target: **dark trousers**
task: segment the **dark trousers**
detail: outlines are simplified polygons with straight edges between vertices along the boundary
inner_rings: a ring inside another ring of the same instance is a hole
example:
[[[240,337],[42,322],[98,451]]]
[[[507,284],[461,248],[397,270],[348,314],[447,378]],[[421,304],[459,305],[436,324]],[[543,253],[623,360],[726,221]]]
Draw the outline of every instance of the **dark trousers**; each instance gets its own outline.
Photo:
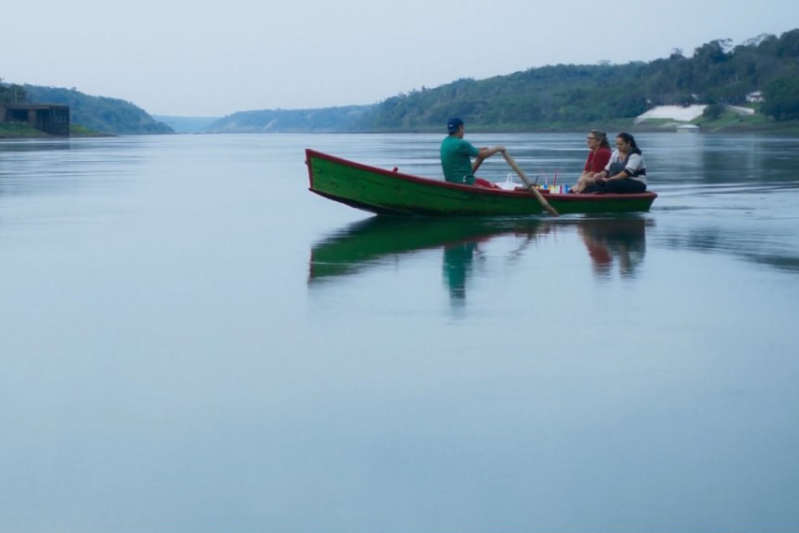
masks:
[[[586,188],[582,193],[605,193],[628,194],[646,192],[646,185],[638,180],[623,178],[625,179],[610,180],[600,183],[595,183]]]

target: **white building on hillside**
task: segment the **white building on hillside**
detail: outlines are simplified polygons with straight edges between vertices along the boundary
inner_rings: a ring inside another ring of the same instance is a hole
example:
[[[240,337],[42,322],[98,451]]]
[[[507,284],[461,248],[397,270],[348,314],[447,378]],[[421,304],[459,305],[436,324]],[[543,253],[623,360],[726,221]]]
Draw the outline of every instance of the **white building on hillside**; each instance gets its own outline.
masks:
[[[695,104],[696,105],[682,106],[668,105],[658,106],[638,116],[635,120],[636,124],[649,119],[666,119],[684,122],[689,122],[701,116],[704,110],[708,106]]]

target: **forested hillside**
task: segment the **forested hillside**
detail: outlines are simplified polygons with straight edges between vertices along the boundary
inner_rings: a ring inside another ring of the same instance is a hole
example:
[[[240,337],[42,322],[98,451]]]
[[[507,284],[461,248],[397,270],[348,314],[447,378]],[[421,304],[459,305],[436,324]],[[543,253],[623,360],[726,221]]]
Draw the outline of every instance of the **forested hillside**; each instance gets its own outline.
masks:
[[[762,122],[776,123],[799,120],[799,28],[778,36],[762,35],[735,47],[728,40],[714,40],[697,48],[689,58],[676,48],[669,57],[645,63],[546,66],[482,80],[463,79],[431,89],[427,88],[393,96],[377,104],[301,110],[266,110],[238,112],[201,127],[202,132],[381,132],[440,131],[448,116],[461,116],[469,125],[470,131],[530,131],[630,124],[633,118],[658,105],[710,104],[706,110],[717,116],[724,110],[723,105],[745,104],[747,94],[760,90],[765,100],[758,108]],[[23,103],[57,103],[71,106],[71,122],[97,132],[113,134],[172,133],[172,129],[133,104],[119,99],[90,96],[71,89],[0,84],[0,101]],[[186,117],[180,123],[189,128]]]
[[[743,104],[748,93],[761,90],[766,100],[759,111],[778,121],[799,119],[799,28],[778,36],[763,35],[735,47],[727,40],[715,40],[697,48],[689,58],[676,48],[669,57],[650,62],[635,62],[623,65],[560,65],[537,68],[482,80],[463,79],[432,89],[427,88],[391,97],[374,106],[358,108],[358,112],[343,112],[351,107],[322,110],[241,112],[222,119],[212,126],[217,131],[331,131],[352,132],[375,131],[440,131],[448,116],[460,116],[469,123],[471,131],[528,131],[612,123],[631,119],[658,105],[717,104]]]
[[[28,103],[41,103],[64,104],[70,106],[70,122],[96,132],[111,134],[149,134],[174,133],[170,127],[154,119],[142,109],[129,102],[114,98],[90,96],[73,89],[57,88],[25,85],[24,88],[28,94]]]
[[[799,118],[799,29],[779,36],[764,36],[733,48],[728,41],[716,40],[697,48],[689,59],[676,49],[669,58],[624,65],[600,65],[586,66],[562,65],[539,68],[479,81],[463,80],[435,89],[419,91],[390,98],[380,104],[364,127],[376,130],[407,129],[425,129],[442,124],[447,116],[458,115],[476,125],[507,130],[524,129],[537,125],[553,127],[602,122],[633,118],[657,105],[714,104],[743,104],[748,93],[761,90],[766,100],[761,111],[779,120]]]
[[[208,127],[209,131],[225,133],[237,132],[242,133],[299,133],[325,133],[349,131],[353,131],[357,124],[365,123],[365,118],[374,106],[344,106],[318,109],[288,110],[267,110],[239,112],[225,117],[215,122]]]

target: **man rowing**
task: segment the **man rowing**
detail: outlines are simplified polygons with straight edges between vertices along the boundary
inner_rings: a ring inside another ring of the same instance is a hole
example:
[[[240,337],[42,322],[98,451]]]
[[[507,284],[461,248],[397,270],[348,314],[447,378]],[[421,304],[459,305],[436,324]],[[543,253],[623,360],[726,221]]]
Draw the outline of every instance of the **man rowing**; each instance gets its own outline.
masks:
[[[484,160],[499,152],[505,153],[505,146],[483,147],[478,149],[463,138],[465,129],[463,121],[459,118],[450,118],[447,124],[448,136],[441,142],[440,153],[441,164],[446,181],[455,183],[475,185],[493,188],[498,188],[498,186],[486,180],[474,177],[474,173]],[[474,163],[470,160],[475,157]]]

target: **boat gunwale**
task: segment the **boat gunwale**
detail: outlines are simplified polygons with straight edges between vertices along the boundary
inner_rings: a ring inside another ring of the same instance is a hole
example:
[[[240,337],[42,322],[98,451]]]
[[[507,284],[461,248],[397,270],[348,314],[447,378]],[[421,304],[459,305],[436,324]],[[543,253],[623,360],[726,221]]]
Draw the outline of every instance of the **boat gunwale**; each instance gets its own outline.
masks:
[[[513,190],[495,189],[471,185],[454,183],[403,173],[398,170],[389,170],[368,165],[311,149],[306,147],[306,164],[308,168],[310,185],[309,190],[318,193],[313,184],[314,178],[313,169],[310,162],[311,158],[321,159],[363,171],[381,175],[385,177],[413,182],[428,186],[489,195],[524,197],[530,196],[530,191],[521,186]],[[642,193],[629,193],[625,194],[607,193],[600,194],[558,193],[551,193],[545,189],[540,191],[544,196],[560,202],[583,201],[587,200],[600,202],[617,200],[621,198],[628,200],[656,199],[658,195],[652,191],[646,191]]]

